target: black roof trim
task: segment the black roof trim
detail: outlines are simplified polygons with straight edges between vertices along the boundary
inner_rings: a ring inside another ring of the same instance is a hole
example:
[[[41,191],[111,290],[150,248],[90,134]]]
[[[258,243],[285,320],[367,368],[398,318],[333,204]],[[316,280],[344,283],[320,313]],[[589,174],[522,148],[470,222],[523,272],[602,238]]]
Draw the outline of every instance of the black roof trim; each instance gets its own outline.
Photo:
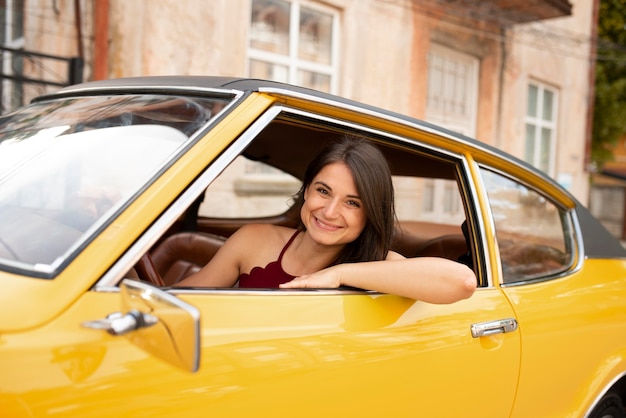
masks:
[[[626,180],[626,170],[614,169],[604,169],[600,171],[600,174],[613,178],[621,180]]]
[[[626,258],[626,250],[616,238],[608,232],[608,230],[595,218],[591,214],[585,207],[578,203],[575,209],[583,238],[585,255],[589,258]]]

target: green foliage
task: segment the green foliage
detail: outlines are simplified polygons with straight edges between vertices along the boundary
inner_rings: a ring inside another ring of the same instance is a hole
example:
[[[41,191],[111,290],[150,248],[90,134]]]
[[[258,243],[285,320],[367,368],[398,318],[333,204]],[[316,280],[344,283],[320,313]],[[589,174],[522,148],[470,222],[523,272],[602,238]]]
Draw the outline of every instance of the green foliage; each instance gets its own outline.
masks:
[[[600,0],[598,27],[598,42],[596,68],[595,95],[592,148],[592,160],[597,166],[602,167],[603,163],[612,159],[612,149],[621,137],[626,134],[626,0]]]

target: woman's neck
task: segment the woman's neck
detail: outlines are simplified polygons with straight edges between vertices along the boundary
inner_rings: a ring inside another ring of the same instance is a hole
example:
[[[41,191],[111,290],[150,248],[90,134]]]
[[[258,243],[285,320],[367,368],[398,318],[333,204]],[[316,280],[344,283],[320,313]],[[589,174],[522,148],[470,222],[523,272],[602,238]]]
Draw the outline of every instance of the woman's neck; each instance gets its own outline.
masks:
[[[311,274],[327,267],[336,260],[343,249],[346,245],[331,246],[320,244],[311,239],[309,234],[304,230],[296,238],[292,244],[287,250],[283,258],[283,268],[292,274],[297,275]]]

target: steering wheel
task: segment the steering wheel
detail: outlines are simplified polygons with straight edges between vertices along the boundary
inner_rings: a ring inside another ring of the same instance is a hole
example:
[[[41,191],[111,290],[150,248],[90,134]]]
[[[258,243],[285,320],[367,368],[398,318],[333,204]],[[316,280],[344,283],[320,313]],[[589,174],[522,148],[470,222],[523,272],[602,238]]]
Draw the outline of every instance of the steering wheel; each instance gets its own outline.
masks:
[[[158,287],[166,286],[164,281],[157,270],[149,253],[150,252],[146,252],[135,265],[135,268],[140,280],[148,282]]]

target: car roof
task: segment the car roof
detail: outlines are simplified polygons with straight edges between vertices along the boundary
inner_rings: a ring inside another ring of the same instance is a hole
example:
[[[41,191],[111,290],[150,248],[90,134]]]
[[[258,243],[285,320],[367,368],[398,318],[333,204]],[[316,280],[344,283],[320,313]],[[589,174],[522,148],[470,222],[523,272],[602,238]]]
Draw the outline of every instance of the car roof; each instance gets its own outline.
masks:
[[[335,95],[307,88],[279,82],[260,79],[233,77],[203,76],[147,76],[112,79],[88,82],[66,87],[54,93],[48,94],[35,98],[34,101],[39,101],[59,97],[91,94],[97,92],[101,93],[131,91],[137,93],[144,91],[153,93],[158,92],[170,94],[177,92],[202,94],[217,90],[229,90],[234,93],[240,92],[246,95],[256,92],[272,93],[290,96],[305,96],[309,99],[323,102],[340,104],[346,107],[357,109],[361,112],[372,112],[390,119],[419,127],[459,141],[520,166],[531,173],[551,183],[567,193],[551,178],[541,171],[524,161],[486,143],[434,124],[406,115]]]
[[[233,77],[203,76],[155,76],[120,78],[88,82],[66,87],[54,93],[37,97],[32,101],[38,101],[61,97],[93,94],[120,93],[126,91],[135,93],[192,94],[208,94],[218,92],[230,91],[234,94],[249,95],[256,92],[295,97],[303,97],[309,100],[338,105],[348,108],[354,109],[360,113],[367,112],[446,137],[493,156],[500,160],[505,160],[514,165],[520,166],[531,175],[535,176],[550,184],[564,194],[572,201],[577,201],[569,192],[563,188],[552,178],[528,163],[510,154],[479,140],[428,122],[406,115],[335,95],[307,88],[279,82],[260,79]]]
[[[439,126],[406,115],[335,95],[307,88],[269,80],[232,77],[202,76],[149,76],[112,79],[88,82],[66,87],[54,93],[48,94],[35,98],[34,102],[61,96],[83,95],[98,92],[114,91],[118,92],[126,90],[135,92],[148,91],[152,92],[159,91],[170,94],[177,91],[184,93],[195,92],[199,94],[217,89],[250,94],[254,92],[265,92],[296,96],[303,96],[320,101],[333,102],[364,111],[369,111],[436,131],[469,143],[473,146],[487,150],[496,154],[502,158],[516,158],[485,143]],[[543,175],[532,166],[521,160],[515,162],[525,165],[529,169]]]

